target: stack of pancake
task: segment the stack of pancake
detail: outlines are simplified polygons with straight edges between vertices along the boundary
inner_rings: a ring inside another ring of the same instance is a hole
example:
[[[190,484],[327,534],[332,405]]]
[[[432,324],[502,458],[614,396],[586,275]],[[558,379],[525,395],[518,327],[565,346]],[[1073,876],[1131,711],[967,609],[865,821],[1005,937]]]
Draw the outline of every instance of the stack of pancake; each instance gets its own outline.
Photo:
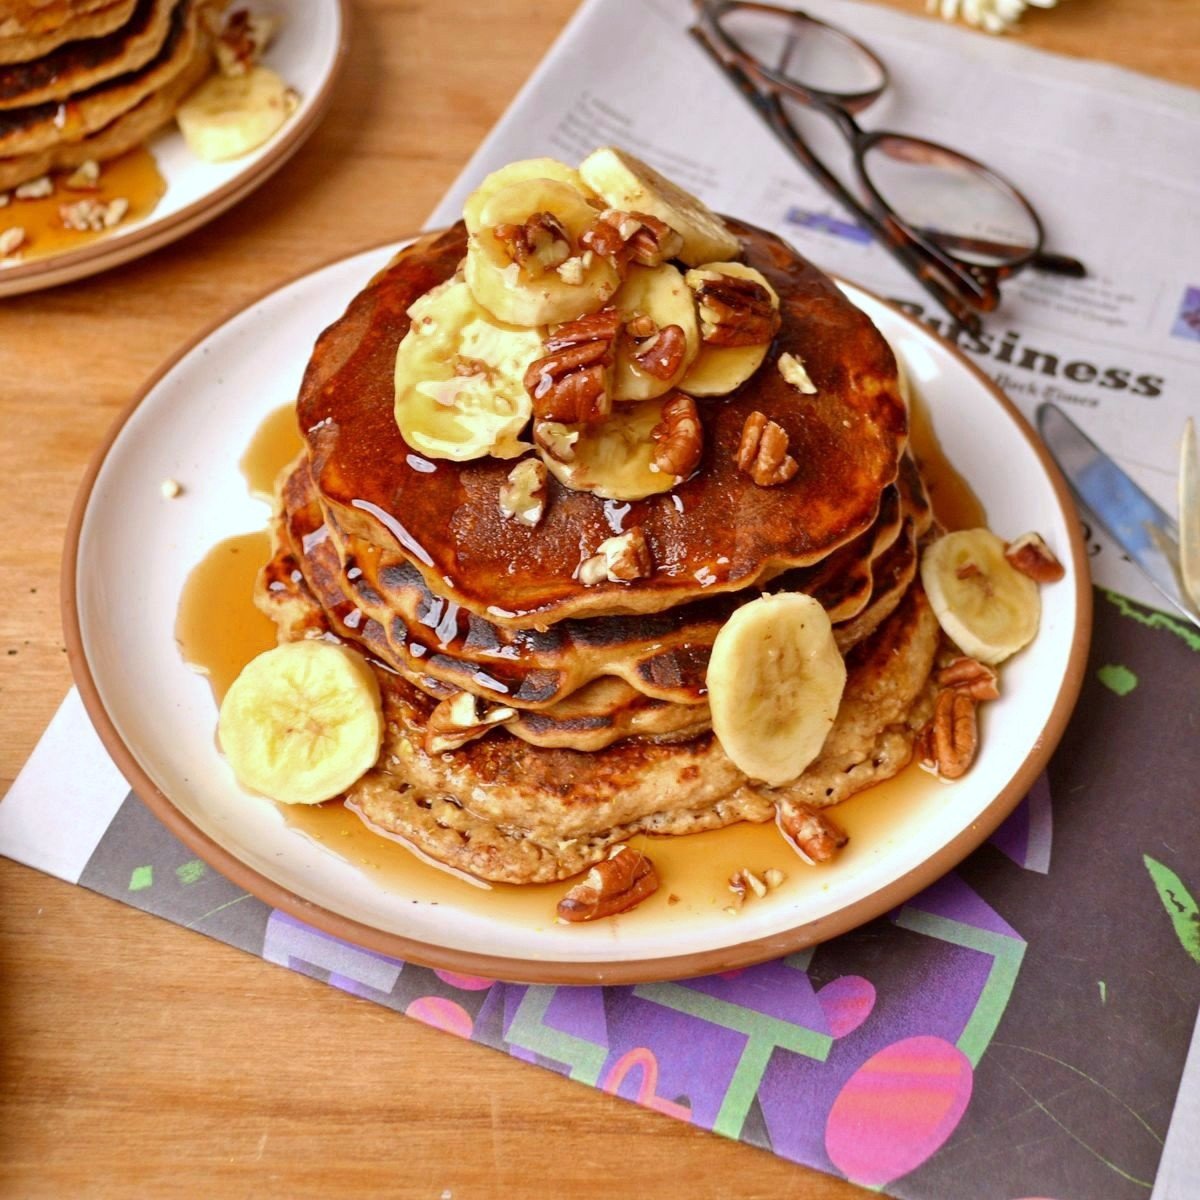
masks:
[[[0,190],[8,189],[58,168],[73,168],[89,160],[104,161],[137,146],[173,117],[179,104],[211,70],[214,15],[224,6],[224,0],[11,0],[0,9]]]
[[[347,803],[369,823],[442,862],[488,880],[531,882],[566,878],[590,866],[633,833],[682,834],[824,807],[897,772],[910,760],[915,732],[929,720],[938,625],[917,579],[919,545],[933,523],[926,491],[907,446],[907,412],[892,351],[870,321],[821,273],[777,237],[731,221],[747,264],[761,272],[780,297],[781,326],[760,369],[728,396],[698,401],[705,443],[699,468],[670,491],[623,504],[549,480],[543,518],[534,528],[504,516],[496,499],[513,463],[492,458],[430,461],[405,444],[394,417],[394,365],[412,303],[458,270],[468,243],[463,226],[425,237],[397,255],[318,341],[297,404],[306,450],[280,478],[271,561],[260,575],[257,602],[278,624],[281,641],[327,634],[359,647],[374,665],[383,692],[386,732],[380,761],[347,792]],[[764,592],[807,592],[825,608],[849,673],[840,708],[819,757],[792,783],[768,789],[740,772],[712,732],[706,678],[710,648],[729,615]],[[754,411],[766,412],[786,431],[798,473],[781,486],[760,487],[735,463],[743,426]],[[604,540],[635,526],[644,532],[656,569],[631,581],[582,582],[578,566]],[[816,392],[802,393],[780,374],[779,355],[800,350]],[[463,738],[446,737],[445,713],[467,711]]]

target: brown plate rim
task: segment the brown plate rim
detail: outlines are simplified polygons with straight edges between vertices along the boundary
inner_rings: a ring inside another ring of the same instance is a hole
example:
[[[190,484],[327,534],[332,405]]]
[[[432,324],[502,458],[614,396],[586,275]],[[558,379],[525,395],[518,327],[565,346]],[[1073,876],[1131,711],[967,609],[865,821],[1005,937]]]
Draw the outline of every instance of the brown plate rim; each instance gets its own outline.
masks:
[[[69,663],[83,703],[104,746],[135,793],[175,836],[222,874],[263,901],[334,936],[376,952],[432,968],[527,984],[620,985],[688,978],[742,968],[794,952],[854,929],[897,906],[942,876],[980,845],[1024,797],[1058,745],[1082,687],[1092,626],[1092,595],[1088,558],[1079,520],[1067,521],[1075,591],[1076,622],[1066,671],[1041,737],[1001,791],[970,825],[908,872],[863,899],[826,916],[762,938],[683,955],[605,962],[584,959],[547,961],[478,953],[424,942],[378,929],[318,905],[256,871],[197,827],[149,777],[107,713],[84,651],[77,599],[79,541],[83,521],[99,471],[128,420],[161,380],[189,353],[240,312],[281,289],[344,259],[398,245],[409,239],[397,239],[348,255],[341,255],[265,290],[256,300],[238,305],[197,334],[163,363],[113,423],[93,457],[79,487],[66,529],[61,574],[63,627]],[[936,339],[971,372],[1015,423],[1032,448],[1049,480],[1061,510],[1069,517],[1077,513],[1067,482],[1030,424],[992,380],[956,346],[889,301],[856,284],[850,284],[928,336]]]
[[[251,168],[169,216],[156,220],[151,211],[144,223],[126,235],[94,241],[78,248],[34,258],[23,264],[0,271],[0,298],[22,295],[82,279],[143,257],[182,237],[219,216],[263,184],[294,156],[316,129],[328,111],[348,53],[351,19],[350,0],[334,0],[339,14],[340,36],[331,68],[307,110]]]

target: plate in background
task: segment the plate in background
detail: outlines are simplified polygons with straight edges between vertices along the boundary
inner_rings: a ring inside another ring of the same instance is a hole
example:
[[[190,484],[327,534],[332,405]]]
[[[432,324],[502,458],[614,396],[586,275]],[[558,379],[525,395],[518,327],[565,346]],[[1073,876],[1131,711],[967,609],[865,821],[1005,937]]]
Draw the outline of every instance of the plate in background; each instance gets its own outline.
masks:
[[[328,108],[348,43],[349,0],[295,0],[275,7],[281,19],[279,29],[264,59],[300,96],[300,105],[276,135],[252,153],[226,163],[206,163],[191,153],[173,120],[146,143],[166,184],[165,193],[151,212],[83,245],[0,267],[0,298],[38,290],[79,279],[141,257],[189,233],[220,214],[268,180],[308,139]],[[0,228],[19,224],[20,202],[13,202],[0,215]]]

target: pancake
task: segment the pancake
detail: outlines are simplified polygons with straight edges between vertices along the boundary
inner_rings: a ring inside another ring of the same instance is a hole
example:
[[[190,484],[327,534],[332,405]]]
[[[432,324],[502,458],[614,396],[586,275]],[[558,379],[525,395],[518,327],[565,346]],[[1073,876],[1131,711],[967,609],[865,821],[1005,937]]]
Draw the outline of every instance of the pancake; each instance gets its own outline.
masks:
[[[50,101],[62,101],[120,75],[137,71],[151,61],[162,49],[171,25],[172,12],[179,6],[176,0],[139,0],[130,21],[105,36],[69,42],[40,58],[0,67],[0,110],[34,106]]]
[[[50,33],[68,27],[72,23],[103,10],[111,4],[112,0],[6,0],[0,18],[0,37],[36,36]]]
[[[402,554],[443,598],[506,629],[543,629],[568,618],[661,612],[702,596],[744,590],[791,568],[812,566],[868,528],[877,517],[881,492],[895,479],[908,432],[892,351],[867,317],[847,301],[833,283],[773,235],[730,221],[745,246],[747,263],[761,271],[780,295],[782,325],[763,366],[748,383],[722,400],[700,405],[706,447],[697,473],[670,492],[624,506],[550,482],[545,516],[535,531],[502,517],[495,499],[512,463],[486,458],[464,463],[424,461],[405,444],[394,421],[393,369],[397,345],[409,326],[406,310],[413,300],[455,272],[466,246],[463,226],[420,240],[380,274],[319,339],[300,390],[298,413],[321,502],[346,532]],[[799,471],[782,487],[760,488],[732,461],[745,419],[759,409],[785,428]],[[658,567],[649,579],[586,586],[573,577],[582,559],[610,535],[619,509],[626,527],[641,527]],[[787,347],[801,353],[818,393],[804,396],[784,381],[774,363]]]
[[[102,7],[78,13],[56,27],[40,31],[20,32],[9,19],[0,19],[0,32],[9,27],[14,32],[0,33],[0,64],[22,63],[34,60],[50,53],[67,42],[105,36],[124,25],[131,17],[139,0],[107,0]]]
[[[272,556],[256,582],[255,603],[276,623],[281,641],[332,635],[357,644],[384,670],[391,671],[436,701],[455,695],[458,689],[392,657],[392,646],[380,624],[363,614],[345,594],[327,538],[310,542],[308,552],[294,544],[286,522],[277,518],[272,525]],[[629,737],[674,741],[695,736],[711,727],[707,703],[675,704],[648,697],[619,678],[599,677],[538,712],[519,709],[501,725],[507,732],[533,745],[589,751],[597,750]]]
[[[181,0],[172,11],[167,33],[158,53],[144,66],[74,95],[66,102],[48,101],[23,107],[0,110],[0,160],[47,150],[60,144],[76,142],[101,130],[170,83],[191,66],[199,53],[208,54],[207,34],[200,26],[201,0]]]
[[[73,168],[89,160],[100,162],[116,157],[139,145],[172,120],[180,103],[210,72],[212,63],[211,38],[202,29],[198,34],[192,55],[179,74],[134,107],[97,132],[74,142],[62,142],[32,153],[9,158],[0,157],[0,190],[6,190],[53,170]]]
[[[330,605],[351,603],[381,628],[390,649],[384,661],[413,681],[431,677],[450,688],[471,691],[487,701],[535,711],[548,709],[601,676],[618,676],[643,695],[674,704],[693,705],[705,702],[708,652],[724,621],[752,594],[720,596],[693,602],[664,614],[599,618],[572,618],[543,630],[512,631],[491,623],[430,591],[422,575],[403,556],[337,533],[320,508],[304,461],[281,477],[279,519],[287,524],[286,542],[314,592]],[[911,531],[917,521],[927,524],[927,504],[915,469],[902,472],[903,489],[888,487],[876,524],[815,569],[791,570],[769,583],[769,590],[804,590],[819,598],[835,622],[854,618],[873,600],[873,561],[887,554],[907,521],[909,537],[905,549],[910,567],[915,570]],[[888,610],[876,609],[876,621],[837,626],[839,648],[846,650],[869,632]]]
[[[939,638],[937,623],[919,585],[876,633],[847,657],[848,679],[842,704],[822,754],[792,785],[772,790],[751,786],[710,734],[675,746],[625,741],[596,754],[538,750],[497,732],[448,755],[428,755],[422,747],[431,700],[390,674],[381,675],[387,732],[381,761],[347,792],[346,803],[376,829],[404,839],[441,862],[488,880],[518,883],[564,879],[601,860],[609,846],[636,833],[685,834],[745,820],[767,821],[779,807],[803,802],[819,807],[832,805],[900,769],[910,759],[915,731],[926,718],[932,702],[928,680]]]

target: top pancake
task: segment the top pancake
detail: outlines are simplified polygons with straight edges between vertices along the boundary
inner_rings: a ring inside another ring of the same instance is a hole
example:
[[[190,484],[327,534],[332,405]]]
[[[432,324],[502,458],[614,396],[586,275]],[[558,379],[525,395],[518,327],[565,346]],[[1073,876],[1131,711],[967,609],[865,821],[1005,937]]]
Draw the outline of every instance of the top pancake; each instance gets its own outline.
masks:
[[[101,37],[119,28],[130,19],[137,5],[137,0],[104,0],[101,5],[90,11],[82,11],[68,17],[63,23],[49,27],[40,27],[36,20],[23,29],[19,20],[6,16],[0,19],[0,64],[23,63],[42,57],[67,42]]]
[[[47,101],[60,101],[119,75],[138,70],[152,59],[163,48],[176,0],[140,0],[129,21],[104,36],[69,41],[39,58],[0,67],[0,108],[8,109],[40,104]]]
[[[747,588],[789,568],[813,565],[874,522],[883,490],[895,479],[907,436],[907,418],[891,349],[866,316],[849,303],[829,279],[778,238],[747,225],[729,222],[745,246],[747,263],[761,271],[780,296],[782,325],[763,365],[747,383],[726,398],[699,401],[705,444],[699,471],[670,492],[625,505],[549,483],[545,518],[535,529],[503,518],[496,500],[513,462],[484,458],[465,463],[427,461],[407,447],[394,421],[393,371],[397,346],[408,328],[407,308],[416,298],[453,274],[467,247],[463,226],[419,240],[379,274],[317,342],[298,400],[299,425],[307,435],[314,483],[347,532],[402,551],[424,576],[431,590],[504,627],[547,627],[568,617],[659,612],[697,597]],[[745,420],[756,409],[785,428],[799,471],[783,486],[760,488],[733,461]],[[581,561],[614,533],[640,525],[653,554],[655,572],[646,580],[585,586],[573,577]],[[805,396],[782,380],[775,363],[785,350],[802,358],[818,392]]]
[[[5,0],[0,16],[0,37],[32,36],[46,34],[68,27],[75,21],[109,6],[113,0]]]

